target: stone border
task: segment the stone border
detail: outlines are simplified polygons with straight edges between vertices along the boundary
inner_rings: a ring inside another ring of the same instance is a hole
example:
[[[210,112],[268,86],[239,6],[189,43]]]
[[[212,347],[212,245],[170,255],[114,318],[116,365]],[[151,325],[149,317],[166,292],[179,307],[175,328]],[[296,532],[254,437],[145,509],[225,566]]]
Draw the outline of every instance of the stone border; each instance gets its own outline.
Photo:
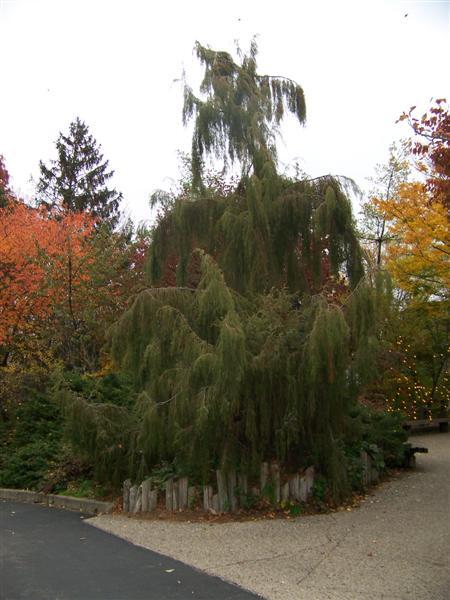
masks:
[[[6,500],[30,503],[38,503],[50,507],[60,508],[82,512],[89,514],[95,515],[103,513],[111,513],[113,509],[113,503],[94,500],[92,499],[50,494],[45,494],[41,492],[13,489],[0,488],[0,500]]]

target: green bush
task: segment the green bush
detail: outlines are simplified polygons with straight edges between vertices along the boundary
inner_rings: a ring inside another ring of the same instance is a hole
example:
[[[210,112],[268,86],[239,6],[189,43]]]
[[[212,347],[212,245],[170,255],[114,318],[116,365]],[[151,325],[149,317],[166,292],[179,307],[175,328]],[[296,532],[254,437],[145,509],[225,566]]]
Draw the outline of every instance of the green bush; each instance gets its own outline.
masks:
[[[147,465],[141,460],[139,464],[131,464],[130,457],[136,443],[135,426],[136,421],[133,409],[136,394],[128,378],[114,374],[97,377],[72,373],[57,372],[54,376],[52,398],[61,409],[64,422],[64,435],[75,457],[92,468],[92,477],[96,483],[114,486],[118,489],[125,478],[143,478],[148,472]]]
[[[46,398],[45,394],[29,386],[24,390],[23,397],[12,410],[7,421],[2,423],[0,431],[0,486],[6,487],[35,489],[40,487],[46,479],[48,471],[61,455],[62,443],[62,421],[59,409]]]
[[[359,405],[353,409],[347,422],[344,444],[344,451],[348,480],[353,490],[362,490],[363,465],[360,456],[363,450],[367,452],[372,459],[374,465],[379,471],[383,471],[386,467],[399,467],[403,464],[407,434],[402,427],[403,415],[387,413],[375,410]]]
[[[369,444],[374,444],[379,448],[382,453],[385,464],[389,467],[398,467],[403,464],[405,448],[404,445],[408,438],[408,433],[401,427],[405,417],[400,414],[388,413],[376,411],[372,412],[367,420],[366,429],[364,433],[365,439]]]

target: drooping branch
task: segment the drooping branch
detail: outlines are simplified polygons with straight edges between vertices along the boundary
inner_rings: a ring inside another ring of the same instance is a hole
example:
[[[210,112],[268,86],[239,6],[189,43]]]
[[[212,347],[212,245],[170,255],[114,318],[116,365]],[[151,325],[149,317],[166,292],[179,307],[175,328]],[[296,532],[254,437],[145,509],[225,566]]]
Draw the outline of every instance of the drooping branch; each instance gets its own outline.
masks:
[[[275,137],[277,129],[287,110],[295,115],[301,124],[305,123],[306,111],[303,89],[290,78],[258,75],[256,71],[257,65],[256,60],[257,50],[256,43],[252,44],[250,55],[244,55],[240,64],[235,63],[228,53],[215,51],[196,43],[196,53],[205,70],[200,90],[206,97],[205,101],[195,95],[187,84],[184,91],[183,121],[185,125],[191,118],[195,119],[192,147],[192,170],[194,187],[201,187],[204,156],[212,154],[223,160],[226,169],[228,163],[237,160],[241,163],[243,173],[248,173],[250,167],[256,175],[261,176],[267,161],[276,165],[276,156]]]

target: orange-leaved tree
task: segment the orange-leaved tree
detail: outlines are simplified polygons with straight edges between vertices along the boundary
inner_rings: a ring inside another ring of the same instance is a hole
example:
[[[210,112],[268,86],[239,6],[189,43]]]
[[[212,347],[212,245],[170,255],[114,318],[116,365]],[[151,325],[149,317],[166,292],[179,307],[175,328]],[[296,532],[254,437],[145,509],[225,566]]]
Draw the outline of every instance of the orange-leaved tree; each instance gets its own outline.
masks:
[[[14,352],[21,348],[25,358],[39,331],[53,314],[56,305],[67,301],[70,307],[72,300],[72,287],[78,277],[82,277],[79,266],[86,254],[88,239],[95,221],[88,214],[78,213],[68,213],[57,219],[46,211],[33,208],[16,199],[12,203],[0,209],[0,334],[1,364],[6,367]],[[65,285],[56,284],[60,279],[61,273],[68,271],[69,275],[66,279]]]

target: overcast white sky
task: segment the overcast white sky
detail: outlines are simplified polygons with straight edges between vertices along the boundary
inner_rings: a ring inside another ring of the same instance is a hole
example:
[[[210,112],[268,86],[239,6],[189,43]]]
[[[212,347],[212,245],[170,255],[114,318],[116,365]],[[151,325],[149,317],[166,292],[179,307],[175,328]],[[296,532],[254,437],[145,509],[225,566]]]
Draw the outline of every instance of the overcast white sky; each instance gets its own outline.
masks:
[[[395,121],[402,111],[414,104],[426,108],[431,97],[450,97],[450,5],[448,0],[305,1],[301,0],[240,1],[189,0],[153,2],[149,0],[0,0],[0,45],[2,88],[0,96],[0,147],[17,193],[30,197],[34,191],[29,178],[38,176],[38,161],[54,158],[54,143],[60,131],[65,131],[77,115],[87,123],[115,172],[114,185],[124,193],[125,208],[135,221],[149,218],[148,197],[155,188],[169,189],[178,176],[177,150],[189,151],[191,137],[181,126],[182,86],[174,81],[186,68],[187,78],[195,81],[198,74],[192,52],[195,39],[216,49],[233,51],[236,38],[245,50],[253,34],[259,35],[259,72],[289,76],[302,85],[306,96],[308,119],[305,129],[290,121],[285,126],[279,155],[284,165],[299,159],[300,166],[312,176],[329,173],[351,176],[363,188],[376,163],[385,161],[390,143],[406,133]]]

